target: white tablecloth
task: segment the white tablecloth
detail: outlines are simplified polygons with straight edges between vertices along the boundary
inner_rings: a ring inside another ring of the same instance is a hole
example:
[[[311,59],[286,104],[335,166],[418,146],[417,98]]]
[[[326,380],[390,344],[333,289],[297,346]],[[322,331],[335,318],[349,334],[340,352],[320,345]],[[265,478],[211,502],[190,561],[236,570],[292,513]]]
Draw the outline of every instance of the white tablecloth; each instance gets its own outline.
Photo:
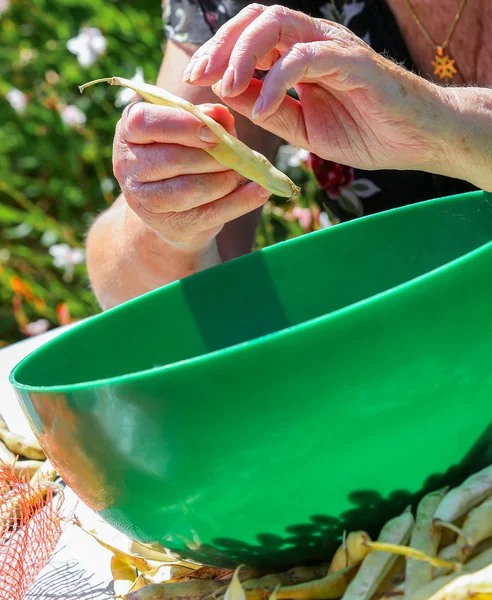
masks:
[[[111,554],[85,533],[73,525],[67,525],[51,560],[41,573],[25,600],[110,600],[113,596],[113,588],[110,570],[110,560]],[[0,350],[0,412],[11,430],[32,437],[32,433],[28,422],[25,418],[8,379],[10,371],[22,358],[47,341],[64,331],[66,327],[57,329]],[[71,490],[66,489],[64,507],[66,514],[73,514],[74,508],[85,524],[98,521],[95,516],[75,495]]]

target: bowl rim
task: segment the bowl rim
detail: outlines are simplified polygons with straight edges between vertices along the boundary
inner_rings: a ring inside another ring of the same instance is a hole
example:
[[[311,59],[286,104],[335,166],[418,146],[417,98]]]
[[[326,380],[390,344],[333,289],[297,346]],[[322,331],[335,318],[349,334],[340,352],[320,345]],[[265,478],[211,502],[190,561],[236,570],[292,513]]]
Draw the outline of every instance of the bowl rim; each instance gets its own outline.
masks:
[[[106,378],[68,384],[45,386],[23,384],[16,380],[16,373],[30,361],[35,359],[47,347],[100,319],[104,319],[106,315],[127,309],[131,304],[143,301],[148,297],[159,294],[165,289],[180,285],[180,279],[139,296],[84,320],[31,352],[15,365],[9,375],[9,382],[16,390],[35,393],[58,393],[75,392],[136,381],[142,377],[150,377],[168,371],[190,367],[199,362],[206,362],[224,356],[238,353],[245,347],[254,348],[280,338],[311,329],[321,323],[325,323],[364,309],[377,303],[388,297],[399,296],[421,284],[445,274],[460,265],[468,263],[476,257],[487,252],[492,246],[492,235],[490,240],[450,261],[407,281],[327,313],[252,339],[160,366]],[[408,212],[420,209],[421,206],[431,204],[449,204],[468,196],[474,198],[482,197],[492,204],[492,193],[481,190],[477,190],[428,200],[388,210],[338,224],[337,229],[341,227],[350,228],[358,227],[362,221],[382,220],[391,218],[394,213]],[[275,244],[259,251],[263,253],[278,251],[278,247],[287,244],[306,243],[306,239],[314,236],[329,235],[331,227]],[[247,260],[250,255],[246,255],[233,260],[238,261]],[[221,268],[221,264],[211,268]]]

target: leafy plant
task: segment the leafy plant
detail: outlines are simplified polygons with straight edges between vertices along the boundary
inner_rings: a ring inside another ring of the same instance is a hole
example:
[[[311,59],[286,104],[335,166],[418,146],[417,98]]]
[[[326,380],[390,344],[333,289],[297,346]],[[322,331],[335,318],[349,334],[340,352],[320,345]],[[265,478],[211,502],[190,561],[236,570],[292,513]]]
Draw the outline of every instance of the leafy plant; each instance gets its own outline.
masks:
[[[83,259],[85,236],[93,219],[116,199],[120,191],[112,173],[111,157],[114,129],[126,99],[108,91],[105,86],[94,88],[91,94],[79,94],[78,84],[114,73],[130,78],[136,74],[150,82],[155,82],[162,57],[164,41],[161,7],[158,0],[141,0],[137,3],[126,0],[13,0],[0,2],[0,346],[95,313],[100,310],[91,291]],[[284,147],[278,165],[303,187],[305,194],[296,205],[274,198],[268,203],[258,231],[256,249],[319,227],[319,211],[313,175],[303,166],[298,150]]]

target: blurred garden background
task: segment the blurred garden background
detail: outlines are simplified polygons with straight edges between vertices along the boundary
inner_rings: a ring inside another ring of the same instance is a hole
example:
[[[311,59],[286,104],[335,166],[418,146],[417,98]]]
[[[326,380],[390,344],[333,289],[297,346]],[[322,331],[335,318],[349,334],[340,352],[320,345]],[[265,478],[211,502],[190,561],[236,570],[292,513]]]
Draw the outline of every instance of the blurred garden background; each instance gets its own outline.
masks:
[[[115,75],[155,82],[165,45],[160,0],[0,0],[0,347],[93,314],[100,310],[91,291],[84,263],[84,240],[92,220],[116,199],[120,191],[112,173],[111,158],[114,127],[124,107],[133,97],[126,90],[97,85],[81,96],[77,85],[96,78]],[[331,224],[311,171],[306,165],[306,152],[283,145],[277,165],[302,186],[304,195],[295,203],[272,198],[266,207],[256,240],[256,249]]]

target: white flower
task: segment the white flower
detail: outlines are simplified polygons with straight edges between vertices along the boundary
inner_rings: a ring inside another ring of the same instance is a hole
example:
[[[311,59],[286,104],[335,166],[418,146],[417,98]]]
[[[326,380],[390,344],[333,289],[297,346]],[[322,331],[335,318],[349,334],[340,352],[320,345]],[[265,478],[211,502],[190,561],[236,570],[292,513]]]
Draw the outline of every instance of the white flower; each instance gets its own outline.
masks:
[[[53,259],[53,263],[55,267],[63,269],[65,272],[65,276],[66,280],[70,280],[73,275],[75,265],[83,263],[85,258],[84,251],[78,248],[73,249],[67,244],[64,243],[60,244],[56,244],[50,247],[49,252]]]
[[[117,92],[116,97],[115,104],[118,108],[127,105],[135,96],[135,92],[132,90],[127,88],[123,88]],[[131,81],[138,84],[145,83],[143,74],[143,70],[141,67],[137,67],[135,74],[132,78]]]
[[[296,167],[300,166],[304,162],[306,162],[309,156],[309,152],[303,149],[299,148],[292,148],[292,152],[289,157],[287,161],[288,167]]]
[[[62,119],[65,124],[71,127],[77,127],[85,124],[86,120],[86,116],[80,109],[73,105],[69,105],[62,109],[61,114]]]
[[[284,144],[280,146],[277,156],[276,166],[282,171],[286,171],[288,168],[299,167],[303,162],[307,161],[309,154],[307,151],[288,144]]]
[[[325,212],[321,212],[319,216],[319,224],[322,229],[331,227],[333,224],[330,219],[327,213]]]
[[[48,330],[50,326],[50,322],[45,319],[39,319],[39,320],[27,324],[24,329],[26,334],[29,336],[34,336],[39,335],[44,333]]]
[[[10,0],[0,0],[0,15],[8,10],[10,5]]]
[[[19,113],[23,113],[27,105],[27,96],[22,92],[16,88],[12,88],[7,94],[6,97],[8,101],[14,110]]]
[[[77,56],[77,59],[80,65],[84,67],[89,67],[97,60],[98,56],[104,54],[107,44],[106,40],[98,28],[90,27],[83,27],[80,31],[79,35],[71,39],[67,43],[67,47],[69,51]]]
[[[100,186],[103,193],[111,193],[114,188],[114,184],[111,178],[105,178],[101,181]]]

